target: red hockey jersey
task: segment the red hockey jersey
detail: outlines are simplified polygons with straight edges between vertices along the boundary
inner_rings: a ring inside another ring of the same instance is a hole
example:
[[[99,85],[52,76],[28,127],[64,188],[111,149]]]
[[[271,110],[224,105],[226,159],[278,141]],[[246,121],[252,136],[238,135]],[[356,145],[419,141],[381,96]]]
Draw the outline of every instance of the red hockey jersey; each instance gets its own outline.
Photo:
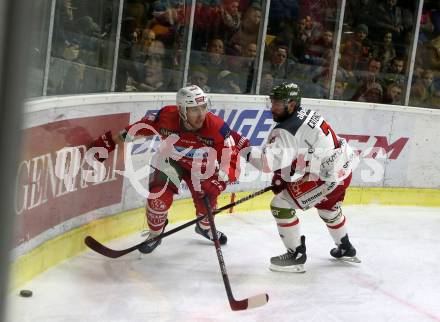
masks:
[[[228,175],[228,178],[231,182],[236,180],[236,169],[238,165],[238,152],[233,139],[230,135],[230,129],[228,125],[224,120],[210,112],[207,113],[202,128],[196,131],[191,131],[185,130],[181,124],[178,107],[175,105],[164,106],[157,114],[148,115],[144,117],[139,121],[126,127],[129,136],[150,136],[159,134],[164,141],[173,143],[173,155],[178,155],[179,159],[176,160],[181,167],[188,171],[206,171],[206,166],[214,166],[210,163],[217,160],[221,170]],[[172,135],[172,140],[166,140]],[[215,155],[214,160],[211,156]]]

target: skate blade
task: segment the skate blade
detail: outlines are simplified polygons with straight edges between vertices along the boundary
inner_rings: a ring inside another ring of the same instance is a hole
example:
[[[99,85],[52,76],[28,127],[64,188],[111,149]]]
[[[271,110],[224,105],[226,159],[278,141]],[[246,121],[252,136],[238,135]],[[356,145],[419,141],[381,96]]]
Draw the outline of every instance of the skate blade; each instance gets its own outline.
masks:
[[[269,267],[270,271],[281,272],[300,273],[305,273],[304,265],[303,264],[287,266],[281,266],[273,264],[272,263]]]
[[[341,262],[357,263],[361,263],[361,260],[356,257],[357,256],[349,257],[344,256],[340,258],[334,258],[334,260]]]

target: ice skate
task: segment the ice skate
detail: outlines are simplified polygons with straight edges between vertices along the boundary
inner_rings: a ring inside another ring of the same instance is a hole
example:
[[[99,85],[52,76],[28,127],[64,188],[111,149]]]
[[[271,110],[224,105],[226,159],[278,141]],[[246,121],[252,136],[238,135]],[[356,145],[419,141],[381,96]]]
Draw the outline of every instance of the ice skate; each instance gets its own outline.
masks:
[[[145,254],[149,254],[150,253],[161,244],[162,239],[155,240],[147,243],[145,242],[157,236],[163,232],[168,223],[168,220],[166,220],[164,225],[160,233],[156,233],[152,234],[151,231],[148,234],[146,238],[146,241],[139,246],[138,249],[141,253]]]
[[[269,269],[273,271],[286,272],[302,273],[305,272],[304,268],[304,264],[307,260],[306,251],[305,240],[305,236],[301,236],[301,244],[293,252],[290,248],[285,254],[271,258],[271,264]]]
[[[336,259],[340,261],[358,263],[362,262],[356,257],[356,250],[352,245],[349,240],[348,235],[345,235],[341,240],[341,244],[336,247],[338,248],[334,248],[330,251],[330,255]]]
[[[201,235],[207,239],[211,241],[213,241],[214,240],[212,234],[211,229],[204,229],[197,223],[195,227],[195,232]],[[225,245],[227,242],[227,236],[223,233],[217,230],[217,233],[219,241],[221,245]]]

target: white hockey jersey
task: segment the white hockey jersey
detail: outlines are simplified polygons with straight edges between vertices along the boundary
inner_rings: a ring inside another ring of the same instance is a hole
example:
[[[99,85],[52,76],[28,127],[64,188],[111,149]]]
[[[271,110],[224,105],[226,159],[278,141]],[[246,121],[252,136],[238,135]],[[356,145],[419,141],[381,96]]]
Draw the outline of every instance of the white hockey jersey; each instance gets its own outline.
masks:
[[[271,172],[282,169],[283,180],[292,182],[296,181],[307,175],[309,180],[320,180],[329,183],[335,183],[340,182],[349,176],[352,170],[354,155],[353,151],[345,140],[337,136],[330,126],[319,113],[299,107],[288,119],[276,125],[270,133],[266,144],[262,149],[252,148],[249,160],[256,168],[266,172]]]

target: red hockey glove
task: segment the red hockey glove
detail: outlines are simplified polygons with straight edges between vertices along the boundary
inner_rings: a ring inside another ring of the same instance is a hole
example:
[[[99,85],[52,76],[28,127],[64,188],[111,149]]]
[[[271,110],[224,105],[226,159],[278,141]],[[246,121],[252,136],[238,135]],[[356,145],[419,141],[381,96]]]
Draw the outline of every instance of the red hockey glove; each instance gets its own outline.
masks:
[[[241,150],[246,148],[250,146],[250,141],[244,136],[233,130],[231,130],[230,134],[232,138],[233,138],[238,149]]]
[[[283,180],[283,179],[281,176],[281,172],[282,171],[279,170],[275,171],[272,180],[272,190],[274,194],[278,194],[283,190],[287,188],[287,182]]]
[[[234,140],[239,154],[247,160],[245,161],[249,161],[250,153],[250,148],[249,150],[250,145],[250,141],[244,136],[233,130],[231,130],[231,136]]]
[[[217,197],[225,190],[226,186],[226,182],[224,181],[219,181],[217,177],[213,177],[213,178],[202,181],[201,184],[202,196],[207,195],[211,198],[215,198]]]
[[[94,140],[92,142],[88,147],[88,149],[93,148],[105,148],[108,152],[108,153],[112,152],[115,148],[116,145],[112,137],[112,135],[111,131],[108,131],[103,134]],[[95,153],[94,158],[102,163],[106,158],[100,157],[99,157],[98,153]]]

